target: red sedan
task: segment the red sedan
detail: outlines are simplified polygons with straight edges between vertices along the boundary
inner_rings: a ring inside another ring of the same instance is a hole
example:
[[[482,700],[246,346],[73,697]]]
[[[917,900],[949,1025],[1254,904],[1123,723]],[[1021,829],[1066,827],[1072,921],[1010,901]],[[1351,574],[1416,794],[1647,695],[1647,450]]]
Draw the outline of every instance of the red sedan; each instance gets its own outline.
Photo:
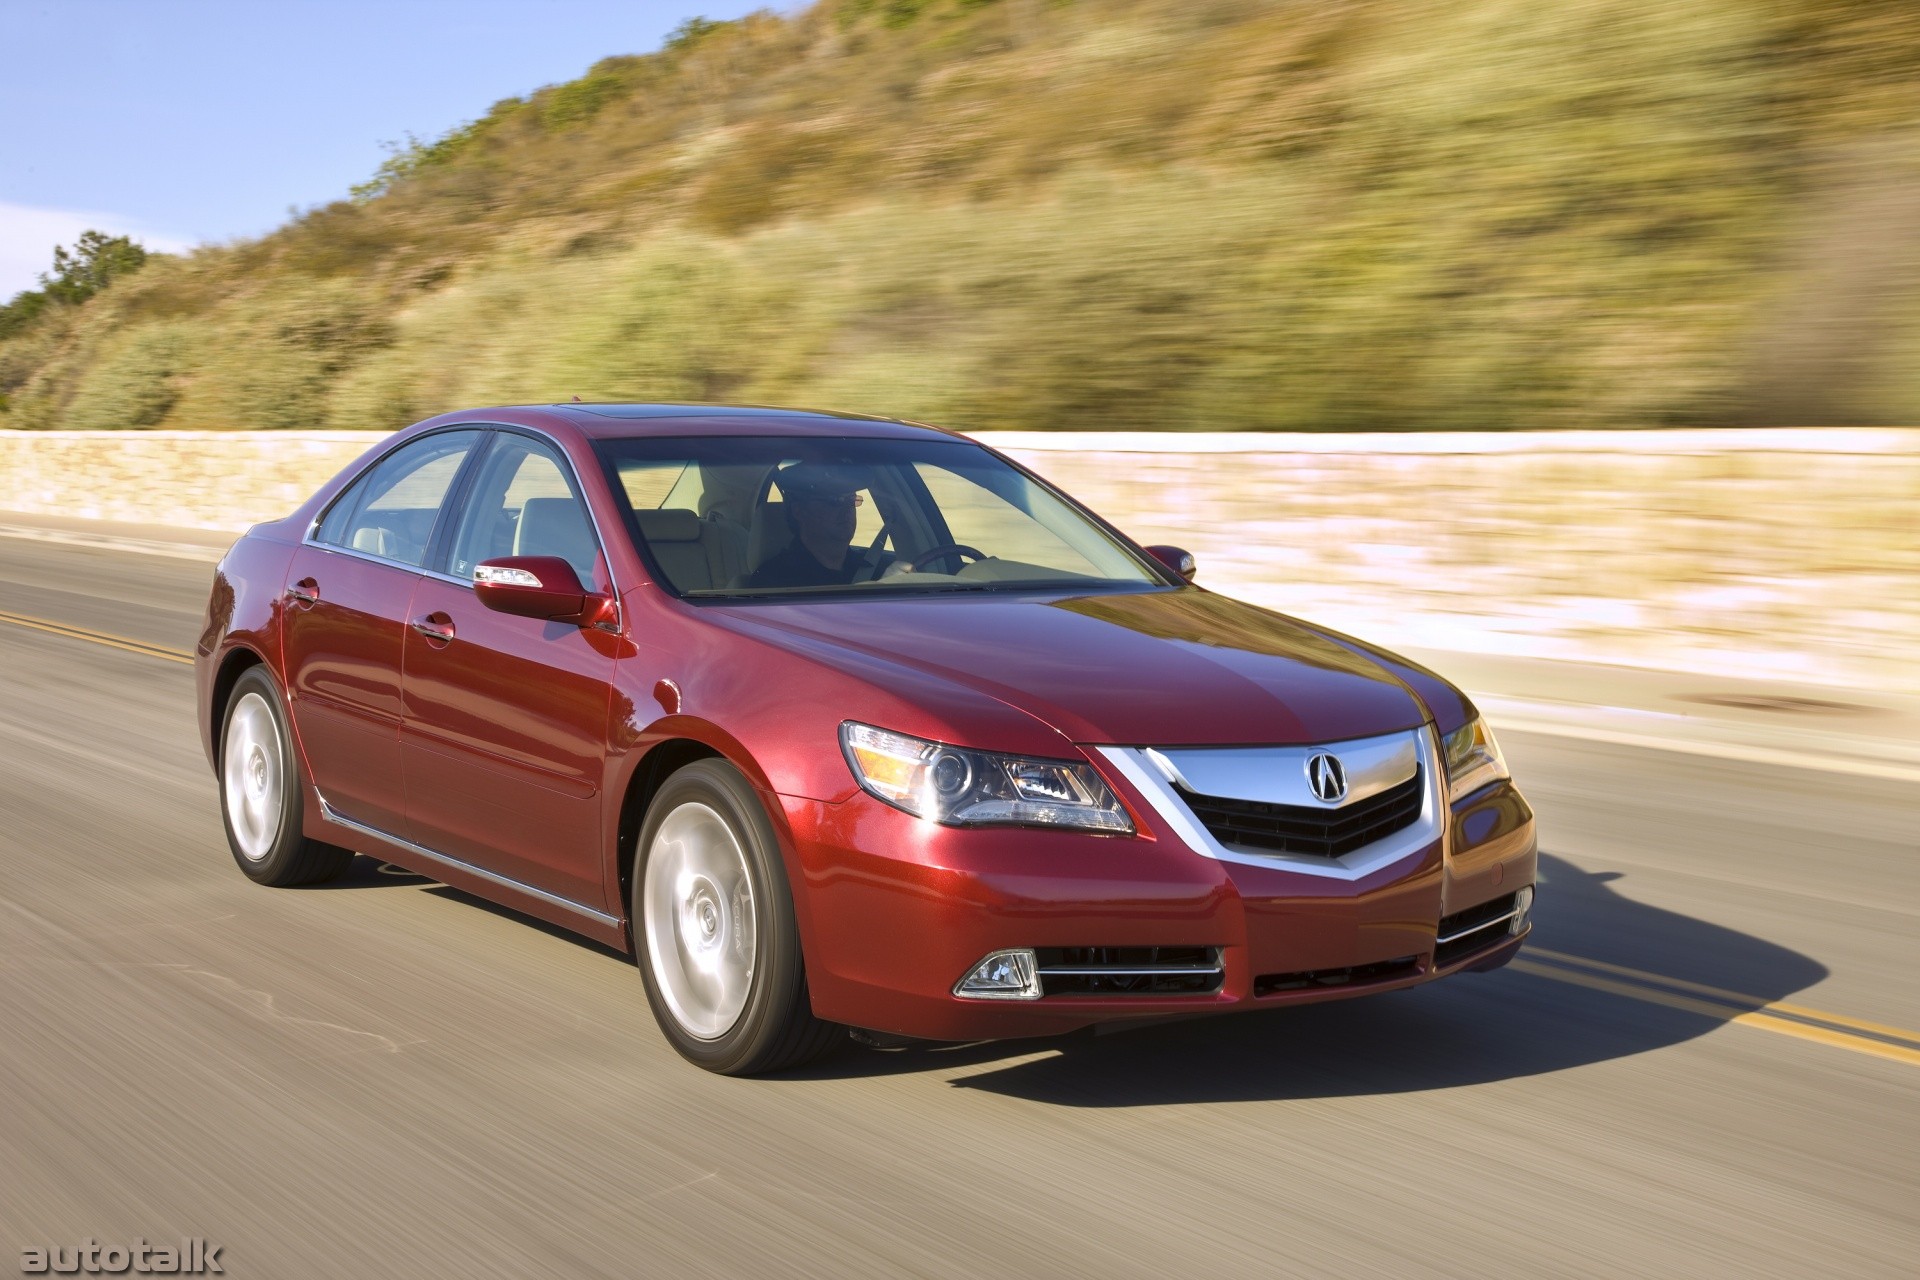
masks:
[[[1533,816],[1469,700],[1437,675],[1371,645],[1192,586],[1192,558],[1174,547],[1143,548],[1006,458],[956,433],[893,421],[781,409],[579,404],[448,413],[390,437],[289,516],[243,535],[219,566],[197,655],[200,720],[236,862],[256,882],[287,886],[337,877],[359,851],[633,952],[662,1032],[693,1063],[736,1074],[789,1068],[857,1030],[944,1040],[1056,1034],[1107,1020],[1253,1009],[1391,990],[1509,960],[1528,932],[1536,860]]]

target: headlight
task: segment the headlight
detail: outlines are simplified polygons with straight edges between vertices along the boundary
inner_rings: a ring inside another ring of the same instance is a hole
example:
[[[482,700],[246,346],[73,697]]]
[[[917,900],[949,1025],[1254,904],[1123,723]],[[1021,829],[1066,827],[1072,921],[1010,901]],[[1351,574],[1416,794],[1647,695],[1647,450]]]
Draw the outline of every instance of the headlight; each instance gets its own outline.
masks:
[[[949,746],[849,721],[840,727],[843,752],[856,779],[868,793],[904,811],[947,825],[1022,825],[1072,828],[1118,834],[1133,834],[1131,818],[1096,772],[1087,763],[1028,758]]]
[[[1489,783],[1510,777],[1504,757],[1484,719],[1477,717],[1443,739],[1446,772],[1449,783],[1449,802],[1454,802]]]

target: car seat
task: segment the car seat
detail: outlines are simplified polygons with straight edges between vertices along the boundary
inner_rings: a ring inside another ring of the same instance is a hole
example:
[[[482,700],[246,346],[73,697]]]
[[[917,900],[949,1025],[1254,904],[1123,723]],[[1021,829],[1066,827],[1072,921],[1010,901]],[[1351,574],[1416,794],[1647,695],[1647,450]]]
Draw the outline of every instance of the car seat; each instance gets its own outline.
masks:
[[[728,531],[714,521],[703,519],[688,509],[672,508],[635,512],[640,533],[671,586],[680,591],[706,590],[729,583],[742,572],[742,559]]]
[[[409,549],[399,534],[389,528],[378,525],[366,525],[354,530],[351,540],[352,549],[388,559],[410,563],[417,563],[417,559],[409,557]]]
[[[592,587],[598,550],[593,533],[577,499],[569,495],[564,497],[530,497],[525,500],[515,532],[513,554],[517,556],[554,556],[569,562],[583,586]]]

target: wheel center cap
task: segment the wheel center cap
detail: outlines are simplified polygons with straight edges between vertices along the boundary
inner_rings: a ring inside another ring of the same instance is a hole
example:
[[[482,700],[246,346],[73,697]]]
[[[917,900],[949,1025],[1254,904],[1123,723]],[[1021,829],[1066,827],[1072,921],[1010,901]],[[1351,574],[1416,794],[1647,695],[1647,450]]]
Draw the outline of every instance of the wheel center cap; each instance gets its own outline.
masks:
[[[725,929],[726,919],[715,886],[702,877],[693,887],[687,898],[686,907],[694,935],[694,942],[703,951],[711,951],[720,944]]]
[[[249,758],[249,786],[256,794],[265,793],[267,782],[267,771],[264,752],[256,748]]]

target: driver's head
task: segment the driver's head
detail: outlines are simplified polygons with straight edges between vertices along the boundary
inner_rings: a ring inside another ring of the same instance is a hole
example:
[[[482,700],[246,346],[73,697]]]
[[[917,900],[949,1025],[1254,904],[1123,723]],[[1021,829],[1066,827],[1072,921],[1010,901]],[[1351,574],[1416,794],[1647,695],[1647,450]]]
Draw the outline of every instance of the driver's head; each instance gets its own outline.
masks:
[[[855,533],[862,478],[846,469],[815,463],[798,463],[779,472],[776,478],[783,496],[786,516],[797,535],[814,542],[834,540],[842,544],[850,543]]]

